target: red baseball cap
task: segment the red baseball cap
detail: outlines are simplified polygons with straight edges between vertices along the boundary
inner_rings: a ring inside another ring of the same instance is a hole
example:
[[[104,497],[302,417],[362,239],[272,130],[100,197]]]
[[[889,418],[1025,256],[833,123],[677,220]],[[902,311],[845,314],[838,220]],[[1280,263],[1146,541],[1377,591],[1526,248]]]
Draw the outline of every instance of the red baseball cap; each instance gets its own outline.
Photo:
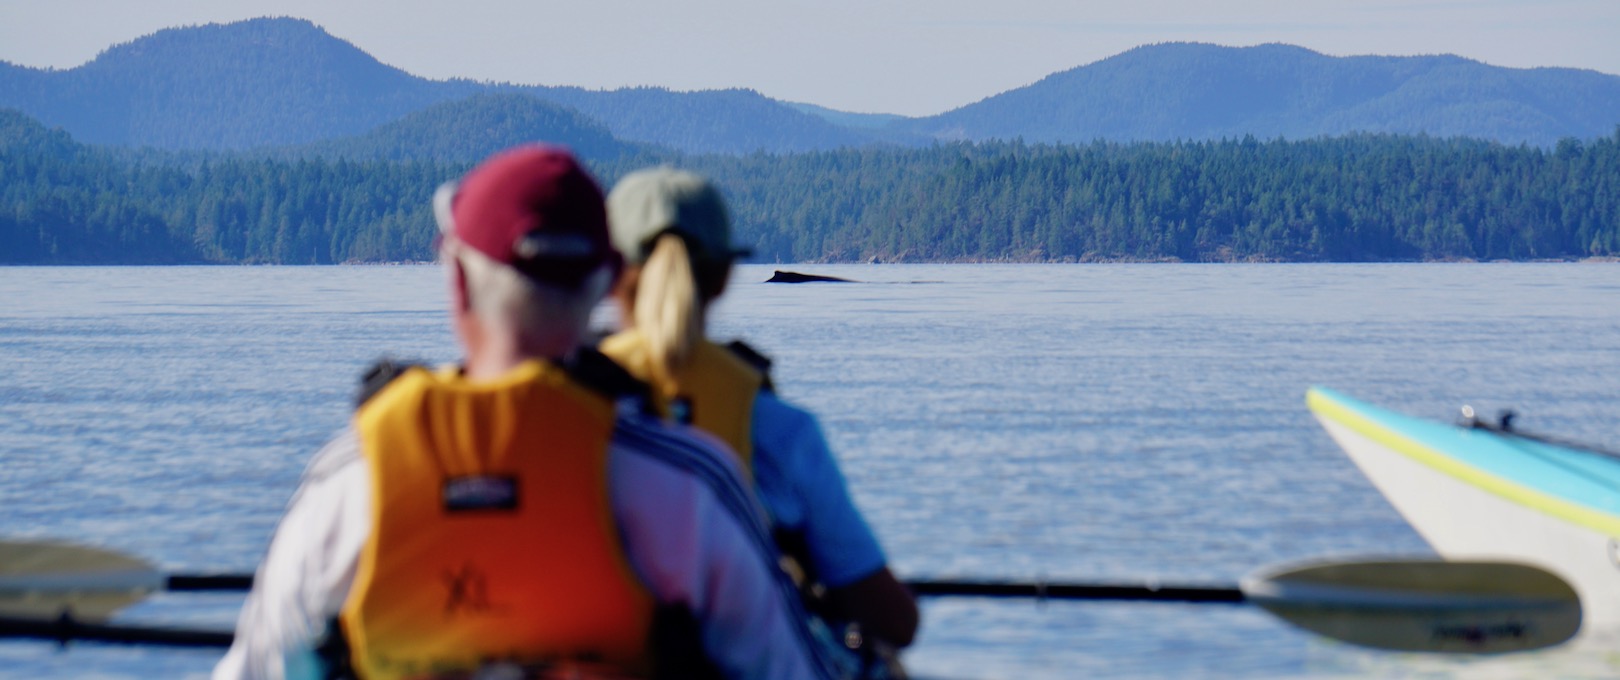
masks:
[[[442,185],[434,197],[435,214],[441,230],[495,261],[510,266],[533,279],[550,284],[574,285],[603,263],[620,264],[619,256],[610,243],[603,193],[570,152],[560,147],[535,144],[517,147],[492,156],[468,173],[460,182]]]

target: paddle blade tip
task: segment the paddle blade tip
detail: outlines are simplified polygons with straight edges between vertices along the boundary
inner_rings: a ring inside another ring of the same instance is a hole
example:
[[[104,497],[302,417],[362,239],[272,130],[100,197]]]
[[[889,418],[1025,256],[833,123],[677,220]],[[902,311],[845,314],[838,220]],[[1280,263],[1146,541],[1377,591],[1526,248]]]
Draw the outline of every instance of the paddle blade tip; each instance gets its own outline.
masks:
[[[1330,638],[1365,647],[1396,651],[1477,654],[1495,654],[1540,649],[1564,643],[1581,630],[1582,612],[1579,596],[1562,578],[1537,567],[1518,563],[1390,559],[1358,562],[1319,561],[1273,569],[1244,579],[1241,586],[1249,600],[1290,624]]]

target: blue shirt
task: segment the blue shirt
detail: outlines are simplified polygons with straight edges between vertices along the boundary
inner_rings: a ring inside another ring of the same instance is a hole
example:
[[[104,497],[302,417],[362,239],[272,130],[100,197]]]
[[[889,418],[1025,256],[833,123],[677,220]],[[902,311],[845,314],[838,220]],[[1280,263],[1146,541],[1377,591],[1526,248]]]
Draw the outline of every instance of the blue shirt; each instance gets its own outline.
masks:
[[[760,499],[777,527],[801,533],[807,542],[812,571],[823,584],[832,588],[844,587],[873,574],[887,563],[880,545],[850,497],[845,482],[814,415],[762,390],[754,401],[752,420],[754,482]]]

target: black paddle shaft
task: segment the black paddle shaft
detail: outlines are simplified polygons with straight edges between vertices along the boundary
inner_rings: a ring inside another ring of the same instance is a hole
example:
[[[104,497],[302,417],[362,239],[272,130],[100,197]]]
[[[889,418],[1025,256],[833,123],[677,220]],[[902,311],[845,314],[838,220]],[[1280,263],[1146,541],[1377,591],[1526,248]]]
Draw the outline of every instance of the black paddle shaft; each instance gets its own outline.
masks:
[[[233,633],[228,631],[215,631],[172,629],[154,627],[126,626],[82,622],[65,614],[55,619],[35,619],[0,616],[0,637],[19,637],[54,641],[64,645],[71,641],[88,641],[127,644],[150,644],[185,647],[227,647],[231,644]]]
[[[1079,600],[1110,600],[1221,603],[1240,603],[1246,601],[1243,592],[1235,586],[1097,584],[914,580],[906,584],[917,596],[947,596]],[[252,574],[175,574],[168,577],[168,591],[246,591],[252,586]]]
[[[171,591],[246,591],[251,589],[253,578],[252,574],[174,574],[167,577],[166,590]]]
[[[912,581],[907,584],[916,596],[962,596],[1035,599],[1156,601],[1206,603],[1243,603],[1246,599],[1241,589],[1232,586],[1144,585],[1055,583],[1028,583],[949,581]]]

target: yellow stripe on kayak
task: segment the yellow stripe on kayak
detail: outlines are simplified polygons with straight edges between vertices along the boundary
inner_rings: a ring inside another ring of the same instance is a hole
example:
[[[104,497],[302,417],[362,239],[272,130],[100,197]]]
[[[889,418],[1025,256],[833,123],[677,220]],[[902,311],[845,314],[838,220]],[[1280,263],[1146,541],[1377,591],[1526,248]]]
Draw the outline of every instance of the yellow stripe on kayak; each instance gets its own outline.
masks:
[[[1620,536],[1620,517],[1571,502],[1477,468],[1401,434],[1316,388],[1311,388],[1307,394],[1307,406],[1317,415],[1341,424],[1389,449],[1462,481],[1524,506],[1611,536]]]

